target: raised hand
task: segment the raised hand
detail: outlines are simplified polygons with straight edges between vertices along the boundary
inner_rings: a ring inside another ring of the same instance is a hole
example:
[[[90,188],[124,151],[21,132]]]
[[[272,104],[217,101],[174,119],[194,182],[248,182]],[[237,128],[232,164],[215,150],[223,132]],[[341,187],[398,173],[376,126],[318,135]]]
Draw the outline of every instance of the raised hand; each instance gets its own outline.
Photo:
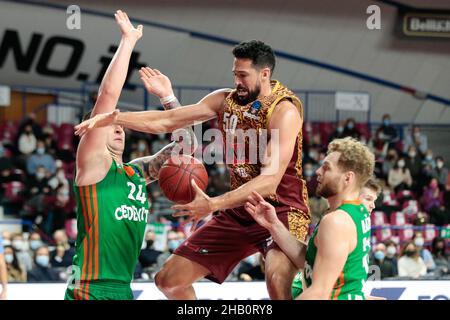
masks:
[[[123,36],[130,39],[137,41],[138,40],[142,37],[143,31],[143,26],[138,24],[137,28],[135,28],[130,21],[126,13],[120,10],[117,10],[114,16]]]
[[[75,135],[82,136],[89,131],[95,128],[104,127],[114,124],[120,111],[118,110],[114,110],[113,112],[98,114],[90,119],[86,120],[79,124],[75,126]]]
[[[261,195],[254,190],[248,198],[248,200],[244,206],[247,212],[252,216],[255,221],[263,227],[270,230],[273,225],[279,221],[278,217],[277,217],[275,209],[272,205],[265,201]]]
[[[142,67],[139,72],[144,85],[147,91],[152,94],[160,98],[164,98],[173,95],[172,85],[169,78],[158,70],[147,67],[146,68]]]
[[[187,204],[175,205],[171,208],[177,212],[173,214],[174,217],[187,216],[189,217],[188,221],[192,221],[193,225],[190,231],[194,231],[199,221],[213,212],[211,201],[209,196],[202,191],[196,184],[194,179],[192,179],[191,184],[195,191],[196,195],[193,201]]]

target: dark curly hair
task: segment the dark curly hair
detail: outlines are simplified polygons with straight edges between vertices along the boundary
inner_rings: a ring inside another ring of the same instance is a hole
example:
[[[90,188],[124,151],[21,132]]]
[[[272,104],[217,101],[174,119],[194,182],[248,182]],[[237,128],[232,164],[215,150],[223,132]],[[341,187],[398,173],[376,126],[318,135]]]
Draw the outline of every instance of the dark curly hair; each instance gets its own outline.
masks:
[[[259,68],[263,68],[268,67],[271,71],[271,75],[273,74],[275,67],[275,56],[272,48],[268,45],[261,41],[254,40],[242,42],[235,46],[232,52],[235,58],[240,59],[250,59],[255,67]]]

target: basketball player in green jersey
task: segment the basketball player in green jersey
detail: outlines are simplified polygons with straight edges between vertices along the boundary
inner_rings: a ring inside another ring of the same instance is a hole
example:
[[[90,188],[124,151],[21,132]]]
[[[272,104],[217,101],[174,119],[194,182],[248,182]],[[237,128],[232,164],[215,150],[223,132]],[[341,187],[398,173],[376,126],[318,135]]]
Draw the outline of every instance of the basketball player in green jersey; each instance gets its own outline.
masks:
[[[309,241],[307,246],[294,238],[283,230],[273,211],[273,207],[255,192],[249,197],[245,207],[258,223],[267,228],[275,241],[296,266],[304,269],[306,289],[296,299],[338,299],[342,300],[357,299],[366,299],[362,290],[367,277],[369,266],[370,238],[370,216],[367,209],[358,198],[361,189],[373,174],[374,162],[374,156],[366,146],[352,138],[335,139],[329,144],[327,155],[322,166],[316,171],[318,183],[316,193],[328,200],[330,208],[317,225]]]
[[[74,189],[77,205],[77,220],[78,232],[76,244],[76,253],[73,260],[73,274],[65,295],[65,299],[89,300],[106,299],[133,299],[130,285],[143,241],[149,210],[146,192],[146,184],[157,179],[158,171],[161,165],[171,154],[176,145],[174,141],[154,156],[135,159],[128,164],[123,163],[122,158],[125,140],[125,132],[119,124],[93,130],[81,138],[76,157],[77,168]],[[114,15],[122,34],[121,42],[106,72],[99,89],[99,94],[91,115],[114,111],[126,78],[130,57],[136,43],[142,35],[142,26],[134,28],[125,12],[119,11]],[[176,107],[180,103],[175,99],[164,104],[165,108]],[[183,145],[188,142],[183,134]]]
[[[374,178],[370,178],[362,189],[359,195],[359,199],[366,208],[370,215],[375,207],[375,202],[379,195],[381,190],[380,186]],[[303,283],[303,277],[302,272],[298,272],[293,282],[292,287],[292,296],[294,299],[300,295],[303,291],[304,286]]]

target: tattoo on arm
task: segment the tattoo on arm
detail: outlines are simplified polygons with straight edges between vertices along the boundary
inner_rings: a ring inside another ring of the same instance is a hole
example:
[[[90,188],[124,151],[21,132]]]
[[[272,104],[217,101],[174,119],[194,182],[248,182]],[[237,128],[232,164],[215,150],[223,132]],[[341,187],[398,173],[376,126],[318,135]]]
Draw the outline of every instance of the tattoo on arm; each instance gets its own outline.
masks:
[[[173,155],[184,154],[191,154],[194,152],[198,145],[196,137],[191,127],[176,130],[173,135],[177,140],[172,142],[163,148],[154,155],[152,156],[142,157],[129,162],[139,166],[144,172],[147,184],[157,180],[159,176],[159,171],[165,161]],[[165,104],[164,103],[164,108],[168,110],[182,107],[177,98]],[[182,139],[180,142],[180,136]]]

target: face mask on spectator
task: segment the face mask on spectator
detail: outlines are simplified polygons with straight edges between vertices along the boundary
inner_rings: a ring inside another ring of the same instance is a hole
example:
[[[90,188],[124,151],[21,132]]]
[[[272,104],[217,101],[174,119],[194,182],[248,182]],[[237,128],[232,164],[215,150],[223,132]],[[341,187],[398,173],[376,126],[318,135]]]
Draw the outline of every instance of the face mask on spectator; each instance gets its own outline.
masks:
[[[424,239],[420,237],[419,238],[415,238],[414,243],[416,246],[421,247],[424,245]]]
[[[338,133],[342,133],[344,130],[345,129],[341,126],[339,126],[338,128],[337,126],[337,131]]]
[[[146,145],[145,147],[145,143],[139,143],[138,146],[138,150],[141,152],[145,151]]]
[[[36,177],[38,180],[42,180],[45,176],[45,173],[41,171],[37,171],[39,172],[36,172]]]
[[[413,158],[416,156],[416,152],[412,151],[410,153],[409,151],[409,155],[412,159]]]
[[[3,145],[0,145],[0,157],[3,157],[4,155],[4,149]]]
[[[12,254],[6,254],[4,255],[5,261],[6,263],[10,264],[12,263],[14,258]]]
[[[31,240],[30,242],[30,246],[31,250],[35,251],[36,250],[42,245],[42,244],[41,240]]]
[[[347,125],[347,128],[351,130],[354,128],[354,123],[353,122],[349,122]]]
[[[383,123],[385,126],[389,126],[390,124],[390,119],[385,119],[384,118]]]
[[[159,133],[161,134],[158,134],[159,139],[161,140],[165,138],[166,134],[162,133]]]
[[[58,171],[57,175],[56,175],[59,180],[65,180],[65,175],[64,171]]]
[[[226,169],[226,167],[224,166],[218,166],[217,169],[220,174],[221,174],[225,173]]]
[[[24,242],[21,240],[13,240],[12,243],[12,247],[18,251],[22,251],[24,246]]]
[[[181,242],[180,240],[169,240],[168,243],[168,248],[173,251],[175,251],[177,249]]]
[[[36,263],[42,267],[47,267],[49,264],[49,256],[47,255],[40,255],[36,257]]]
[[[416,253],[416,251],[414,250],[409,250],[405,251],[406,256],[411,257],[415,255]]]
[[[36,150],[39,155],[43,155],[45,152],[45,148],[40,147],[36,149]]]
[[[438,186],[438,185],[437,181],[434,181],[434,180],[430,182],[430,185],[431,189],[435,190]]]
[[[304,172],[305,177],[311,177],[313,174],[313,170],[311,169],[306,169]]]
[[[436,164],[439,169],[441,169],[443,167],[444,163],[440,161],[439,160]]]
[[[402,160],[398,162],[398,166],[399,168],[403,168],[405,166],[405,162]]]
[[[387,255],[390,256],[394,256],[396,253],[396,248],[393,246],[389,246],[387,249]]]
[[[374,255],[375,259],[380,261],[384,259],[385,255],[383,251],[377,250],[379,251],[375,251]]]
[[[10,246],[11,245],[11,241],[9,239],[5,239],[4,241],[3,239],[3,245],[6,246]]]
[[[432,155],[426,155],[426,157],[425,157],[427,161],[431,161],[433,159]]]

